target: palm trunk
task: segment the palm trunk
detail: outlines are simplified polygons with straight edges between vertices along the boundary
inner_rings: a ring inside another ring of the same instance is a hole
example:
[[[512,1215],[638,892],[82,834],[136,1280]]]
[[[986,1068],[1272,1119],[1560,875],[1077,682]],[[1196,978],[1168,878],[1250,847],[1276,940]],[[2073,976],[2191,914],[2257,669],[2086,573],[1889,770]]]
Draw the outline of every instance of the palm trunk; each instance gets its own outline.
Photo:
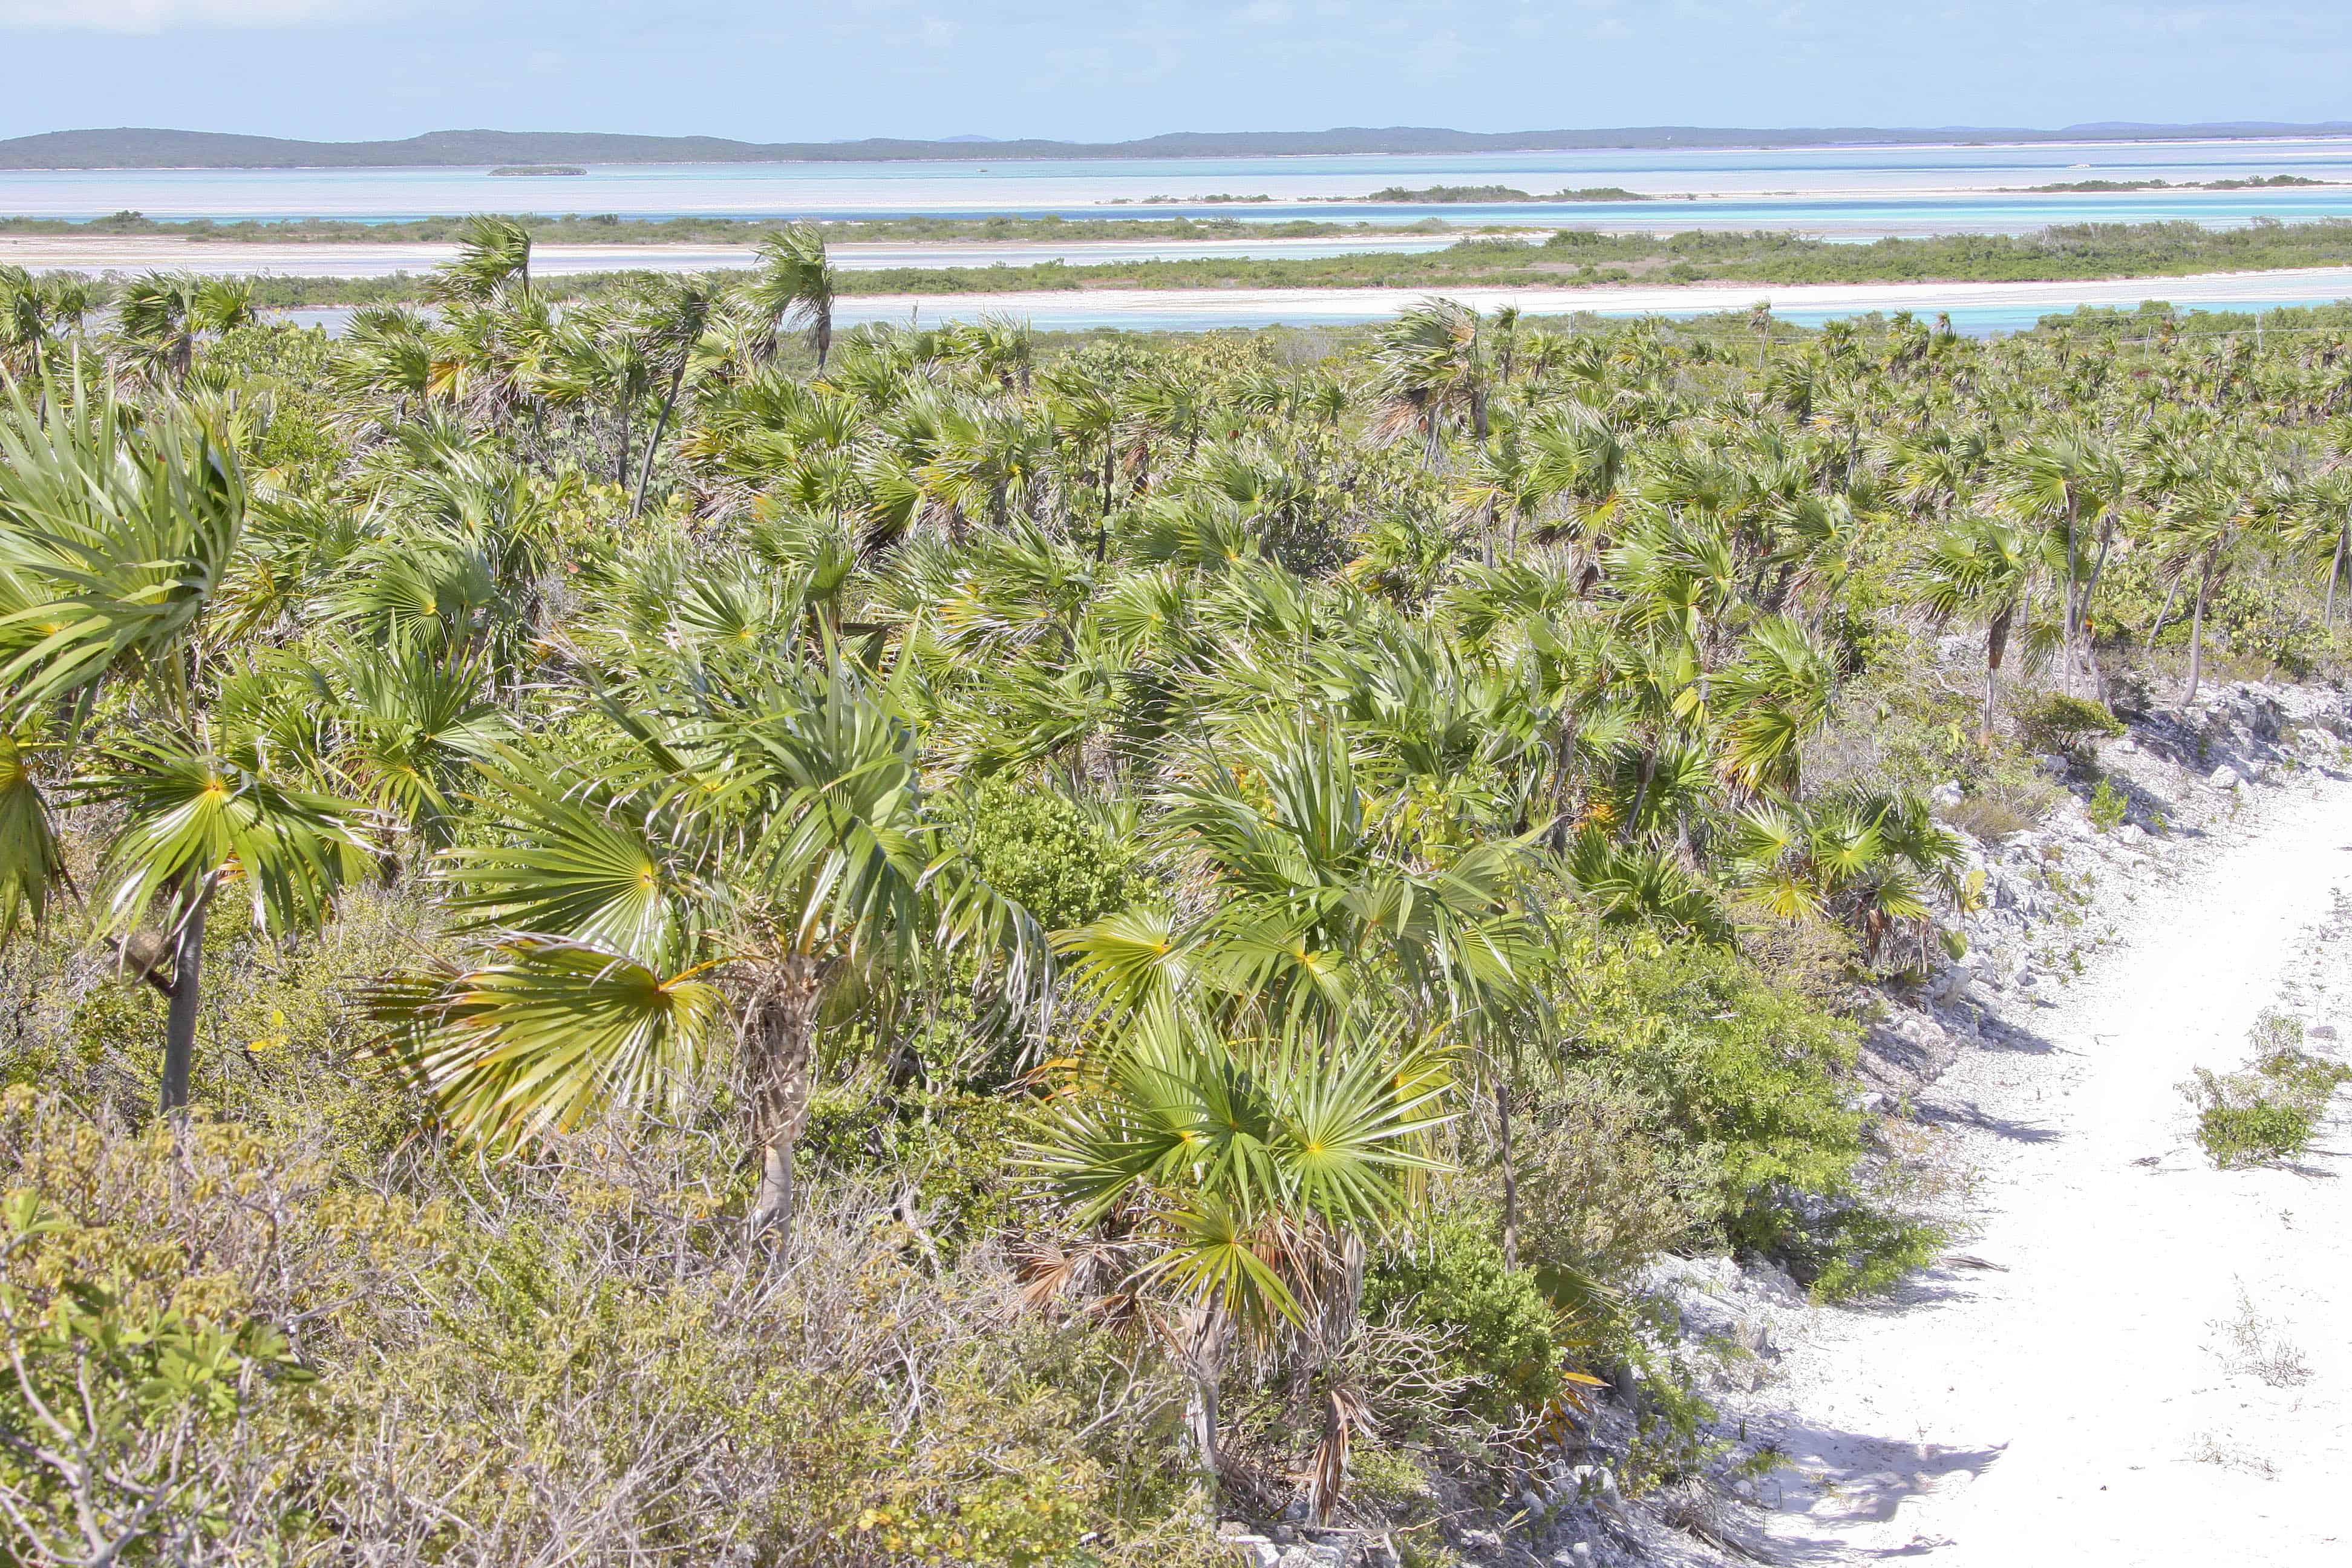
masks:
[[[2168,620],[2185,576],[2184,573],[2175,577],[2168,588],[2167,596],[2152,626],[2144,647],[2144,655],[2152,656],[2154,646],[2163,626]]]
[[[1229,1326],[1222,1311],[1206,1303],[1187,1310],[1179,1327],[1183,1338],[1181,1358],[1190,1386],[1184,1424],[1213,1500],[1222,1484],[1222,1465],[1219,1444],[1221,1380]]]
[[[2005,606],[1991,618],[1988,626],[1986,685],[1979,734],[1980,744],[1990,748],[1993,738],[1993,726],[2000,676],[2005,658],[2006,647],[2016,605],[2013,602]]]
[[[673,377],[643,458],[631,505],[631,517],[641,516],[646,490],[658,447],[673,413],[681,387],[686,364],[682,359]]]
[[[2323,624],[2324,629],[2332,631],[2336,594],[2342,566],[2347,552],[2347,535],[2352,535],[2352,518],[2348,518],[2340,529],[2336,548],[2332,556]]]
[[[775,963],[751,1001],[749,1037],[757,1139],[761,1152],[762,1172],[757,1202],[749,1225],[754,1237],[773,1230],[778,1252],[789,1250],[793,1203],[793,1154],[807,1118],[811,1090],[814,1037],[824,984],[824,967],[808,954],[792,953]]]
[[[2062,607],[2062,647],[2063,651],[2065,689],[2070,696],[2074,694],[2074,665],[2079,585],[2078,530],[2075,501],[2070,497],[2065,513],[2065,560],[2066,573]]]
[[[173,951],[173,973],[167,1012],[165,1047],[162,1078],[161,1106],[166,1115],[184,1110],[188,1102],[200,1004],[203,945],[213,882],[208,877],[181,925]]]
[[[2192,622],[2189,673],[2187,692],[2182,702],[2184,707],[2193,704],[2201,676],[2201,628],[2202,614],[2212,574],[2212,561],[2209,558],[2202,572],[2198,591],[2192,604]]]
[[[1503,1073],[1495,1072],[1493,1089],[1497,1117],[1500,1170],[1503,1190],[1502,1246],[1507,1268],[1517,1268],[1518,1233],[1518,1204],[1509,1091]]]

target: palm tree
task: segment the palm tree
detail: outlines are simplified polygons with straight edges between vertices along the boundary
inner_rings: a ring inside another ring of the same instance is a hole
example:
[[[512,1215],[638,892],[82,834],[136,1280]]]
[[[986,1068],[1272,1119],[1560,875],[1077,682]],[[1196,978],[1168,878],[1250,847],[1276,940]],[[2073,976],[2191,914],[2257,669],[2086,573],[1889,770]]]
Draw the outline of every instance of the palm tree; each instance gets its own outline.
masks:
[[[1487,371],[1477,311],[1449,299],[1431,299],[1408,309],[1378,333],[1376,354],[1382,408],[1374,430],[1387,439],[1413,429],[1423,437],[1425,463],[1435,468],[1447,423],[1465,419],[1480,442],[1487,437]]]
[[[532,293],[530,272],[533,243],[529,230],[512,218],[479,214],[466,219],[459,228],[458,254],[436,270],[433,288],[437,299],[482,306],[511,294],[528,297]]]
[[[1268,1336],[1352,1316],[1360,1294],[1365,1240],[1387,1233],[1410,1212],[1412,1179],[1443,1167],[1427,1150],[1429,1136],[1450,1119],[1443,1108],[1452,1086],[1442,1063],[1353,1027],[1292,1026],[1275,1033],[1233,1033],[1181,1004],[1144,1010],[1046,1106],[1028,1161],[1083,1226],[1111,1222],[1145,1248],[1129,1287],[1170,1297],[1180,1311],[1171,1332],[1192,1389],[1186,1426],[1213,1489],[1221,1480],[1219,1397],[1225,1348],[1235,1330]],[[1344,1441],[1344,1422],[1326,1438]]]
[[[131,360],[149,380],[168,378],[173,384],[184,384],[191,369],[199,339],[252,323],[255,319],[251,283],[246,279],[201,278],[190,273],[149,272],[125,285],[117,303],[117,331]]]
[[[646,357],[656,370],[666,365],[669,373],[667,385],[644,456],[631,505],[631,516],[642,515],[646,492],[662,437],[671,419],[697,348],[714,319],[721,297],[717,288],[704,280],[688,279],[670,282],[660,289],[645,336]]]
[[[749,285],[748,295],[766,326],[765,356],[773,354],[777,334],[790,326],[805,326],[818,371],[824,371],[832,344],[834,307],[839,282],[822,234],[812,226],[791,223],[760,247],[761,265]]]
[[[2058,430],[2022,442],[2004,456],[2003,485],[2008,500],[2022,518],[2063,536],[2062,591],[2067,683],[2071,688],[2077,667],[2088,677],[2096,694],[2105,686],[2090,646],[2090,603],[2107,558],[2130,480],[2118,453],[2104,441],[2081,430]],[[2095,554],[2083,529],[2095,520],[2098,526]]]
[[[13,386],[0,417],[0,726],[10,736],[0,900],[8,910],[2,941],[20,907],[38,919],[47,906],[45,881],[60,874],[41,790],[25,759],[46,715],[68,711],[77,731],[104,686],[125,686],[136,734],[105,741],[64,786],[66,798],[108,807],[113,819],[103,847],[100,931],[117,942],[126,971],[169,998],[160,1099],[167,1113],[186,1105],[198,1020],[207,912],[224,886],[246,891],[257,928],[273,933],[317,925],[336,886],[364,868],[358,807],[286,778],[265,749],[207,714],[194,650],[242,535],[247,494],[232,451],[214,426],[170,403],[135,421],[111,394],[91,394],[75,368],[74,381],[42,418]]]
[[[494,1146],[510,1146],[600,1114],[634,1113],[681,1100],[704,1079],[728,1043],[740,1040],[760,1183],[750,1227],[790,1245],[793,1151],[808,1111],[817,1027],[831,994],[853,975],[876,984],[930,946],[981,945],[1008,957],[1008,994],[1025,994],[1026,965],[1038,942],[1029,920],[971,872],[925,812],[910,733],[854,666],[837,659],[730,679],[708,669],[677,696],[656,682],[607,708],[621,738],[606,753],[574,765],[509,749],[489,773],[492,834],[440,857],[456,904],[494,938],[489,958],[476,967],[393,975],[370,994],[390,1058],[430,1088],[455,1132]]]
[[[1961,617],[1982,620],[1986,628],[1986,676],[1979,726],[1979,742],[1990,743],[2000,678],[2019,607],[2036,566],[2031,542],[2016,526],[1997,518],[1980,514],[1963,517],[1935,538],[1913,575],[1913,599],[1939,627]]]

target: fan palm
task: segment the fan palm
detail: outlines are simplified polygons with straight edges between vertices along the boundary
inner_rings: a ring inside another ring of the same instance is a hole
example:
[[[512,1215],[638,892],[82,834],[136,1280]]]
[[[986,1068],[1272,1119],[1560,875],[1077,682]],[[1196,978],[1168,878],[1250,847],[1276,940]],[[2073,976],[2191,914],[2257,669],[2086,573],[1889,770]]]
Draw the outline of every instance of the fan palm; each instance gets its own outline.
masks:
[[[317,924],[336,885],[362,868],[358,807],[282,777],[266,749],[213,724],[203,712],[192,651],[239,542],[246,493],[234,457],[212,425],[172,404],[135,425],[111,394],[93,394],[77,381],[42,420],[13,386],[0,417],[0,718],[9,738],[0,847],[1,941],[21,908],[38,918],[58,866],[39,787],[26,760],[40,718],[64,705],[86,714],[102,685],[125,679],[148,700],[146,734],[106,742],[67,784],[68,797],[112,809],[101,858],[107,890],[100,922],[142,978],[169,997],[161,1096],[167,1112],[185,1105],[194,1058],[207,910],[224,885],[246,889],[257,927],[272,933]],[[151,919],[161,921],[163,937],[129,941]]]
[[[1935,538],[1913,575],[1913,599],[1938,626],[1962,617],[1982,620],[1986,627],[1985,683],[1979,726],[1979,740],[1990,745],[1999,683],[2015,617],[2036,565],[2030,539],[2013,524],[1991,516],[1975,515],[1963,517]]]
[[[1376,355],[1382,408],[1375,431],[1390,438],[1413,429],[1423,437],[1425,462],[1436,467],[1446,426],[1465,419],[1479,441],[1487,437],[1488,374],[1477,312],[1455,300],[1433,298],[1407,310],[1378,334]]]
[[[925,815],[910,734],[853,667],[837,660],[734,684],[706,677],[693,698],[647,689],[607,710],[626,741],[589,766],[568,766],[509,750],[490,772],[493,837],[445,852],[442,865],[457,903],[495,942],[489,961],[474,968],[394,975],[371,994],[391,1058],[430,1086],[456,1132],[506,1147],[600,1114],[634,1112],[684,1098],[733,1036],[751,1110],[750,1142],[762,1172],[751,1225],[789,1242],[793,1150],[807,1113],[816,1028],[830,994],[851,973],[879,980],[929,946],[981,945],[1008,957],[1008,993],[1025,995],[1025,966],[1037,944],[1032,922],[970,870]]]
[[[824,368],[832,345],[834,305],[838,293],[838,279],[822,234],[808,225],[793,224],[787,226],[760,246],[760,265],[748,288],[748,295],[765,327],[764,354],[772,356],[777,333],[790,327],[804,327],[820,373]]]
[[[1234,1328],[1265,1334],[1354,1310],[1364,1238],[1389,1231],[1409,1213],[1413,1179],[1442,1167],[1428,1149],[1429,1136],[1449,1120],[1450,1078],[1442,1061],[1349,1026],[1292,1026],[1272,1035],[1231,1032],[1181,1004],[1145,1009],[1050,1102],[1041,1117],[1028,1163],[1084,1225],[1113,1220],[1150,1244],[1133,1282],[1149,1293],[1166,1292],[1184,1312],[1178,1333],[1193,1391],[1187,1426],[1212,1485],[1220,1474],[1218,1401],[1223,1347]]]
[[[487,304],[510,292],[527,297],[531,291],[530,270],[533,247],[530,231],[513,219],[491,215],[478,215],[467,218],[459,227],[457,254],[436,270],[432,291],[444,301]]]
[[[152,380],[167,379],[175,385],[187,378],[199,339],[246,325],[255,321],[251,282],[243,279],[198,278],[194,274],[151,272],[126,283],[118,300],[116,330],[128,356],[142,375]]]

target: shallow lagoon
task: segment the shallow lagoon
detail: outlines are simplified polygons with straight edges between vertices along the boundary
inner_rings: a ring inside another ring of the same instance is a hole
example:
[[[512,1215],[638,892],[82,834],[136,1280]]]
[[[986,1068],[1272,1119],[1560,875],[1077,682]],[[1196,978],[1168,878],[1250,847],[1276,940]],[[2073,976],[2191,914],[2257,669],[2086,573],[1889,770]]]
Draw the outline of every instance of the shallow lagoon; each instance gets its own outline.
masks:
[[[0,171],[0,214],[83,219],[131,209],[158,219],[332,217],[373,221],[520,208],[635,216],[964,216],[1056,214],[1076,217],[1227,216],[1253,222],[1306,218],[1401,226],[1436,216],[1456,223],[1538,224],[1665,232],[1696,227],[1788,229],[1838,237],[1961,232],[2018,232],[2065,222],[2179,219],[2231,226],[2269,216],[2289,221],[2352,216],[2352,139],[1738,150],[1660,150],[1418,156],[593,166],[584,177],[520,181],[493,178],[483,169]],[[1699,199],[1532,205],[1372,204],[1362,199],[1386,186],[1504,184],[1532,192],[1612,185],[1656,196],[1696,195]],[[2001,189],[2092,179],[2193,182],[2284,174],[2345,182],[2344,185],[2231,192],[2176,191],[2026,195]],[[1269,203],[1144,202],[1217,195],[1273,196]]]

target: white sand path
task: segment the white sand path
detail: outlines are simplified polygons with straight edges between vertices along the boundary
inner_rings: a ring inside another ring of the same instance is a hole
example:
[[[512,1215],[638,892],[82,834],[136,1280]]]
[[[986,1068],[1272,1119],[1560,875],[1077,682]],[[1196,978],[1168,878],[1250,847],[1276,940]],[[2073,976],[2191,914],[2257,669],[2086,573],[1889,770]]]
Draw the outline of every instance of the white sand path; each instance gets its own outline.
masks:
[[[1617,284],[1555,287],[1108,289],[844,296],[835,309],[838,323],[972,319],[985,313],[1024,319],[1045,330],[1112,324],[1139,330],[1195,330],[1214,325],[1338,324],[1383,319],[1435,291],[1486,310],[1510,304],[1535,314],[1687,315],[1745,310],[1760,298],[1790,317],[1811,319],[1905,310],[1928,315],[1940,311],[2000,327],[2029,325],[2040,314],[2087,305],[2129,308],[2157,299],[2185,308],[2251,309],[2352,299],[2352,266],[2076,281],[1825,284]],[[124,273],[152,268],[311,277],[378,277],[426,271],[456,253],[452,246],[359,242],[192,242],[176,238],[0,236],[0,262],[34,268]],[[835,247],[844,268],[1019,264],[1060,257],[1074,262],[1131,260],[1140,256],[1307,255],[1434,244],[1401,236],[1391,239],[1215,241],[1200,243],[1088,242],[1052,245],[970,242]],[[534,250],[534,270],[550,276],[635,268],[686,271],[741,268],[755,259],[750,248],[726,246],[547,244]]]
[[[2198,1065],[2229,1071],[2248,1059],[2247,1028],[2283,993],[2318,1023],[2352,1001],[2352,784],[2306,779],[2222,826],[2167,887],[2140,889],[2125,936],[2049,1006],[2020,1009],[2015,1035],[1963,1056],[1931,1096],[1979,1168],[1981,1228],[1958,1251],[1993,1268],[1946,1264],[1884,1308],[1825,1312],[1769,1397],[1790,1412],[1780,1439],[1818,1487],[1790,1477],[1772,1529],[1789,1563],[1840,1564],[1916,1559],[1957,1568],[2223,1565],[2275,1568],[2352,1563],[2352,1140],[2340,1112],[2299,1169],[2214,1172],[2196,1151],[2178,1085]],[[2270,1348],[2288,1347],[2308,1375],[2279,1382],[2246,1366],[2230,1331],[2252,1301]]]

